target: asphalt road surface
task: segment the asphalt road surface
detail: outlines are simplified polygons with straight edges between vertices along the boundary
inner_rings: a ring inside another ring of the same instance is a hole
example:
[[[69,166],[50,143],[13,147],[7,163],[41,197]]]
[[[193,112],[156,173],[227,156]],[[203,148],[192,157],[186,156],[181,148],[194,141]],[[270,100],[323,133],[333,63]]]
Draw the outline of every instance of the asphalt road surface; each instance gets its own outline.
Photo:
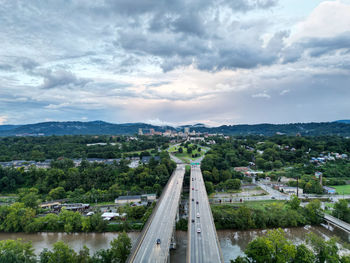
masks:
[[[185,165],[178,165],[174,175],[171,177],[167,187],[162,197],[158,202],[160,202],[147,231],[144,236],[142,241],[138,245],[138,247],[135,251],[136,254],[131,258],[131,262],[139,263],[144,262],[155,263],[166,262],[169,255],[169,248],[174,227],[175,220],[181,195],[183,181],[185,170]],[[157,244],[157,239],[160,239],[160,244]]]
[[[200,168],[200,166],[192,166],[191,170],[190,189],[190,197],[189,201],[190,205],[189,212],[188,242],[187,261],[189,263],[218,263],[223,261],[220,245],[218,240],[209,202]]]

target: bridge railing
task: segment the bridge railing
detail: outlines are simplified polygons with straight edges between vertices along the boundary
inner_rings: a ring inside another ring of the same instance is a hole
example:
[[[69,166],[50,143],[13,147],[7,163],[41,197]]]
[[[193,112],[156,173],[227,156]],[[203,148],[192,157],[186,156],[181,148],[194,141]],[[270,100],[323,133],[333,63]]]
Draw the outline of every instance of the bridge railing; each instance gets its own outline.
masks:
[[[135,257],[142,243],[147,232],[160,205],[164,197],[166,191],[168,190],[169,186],[170,183],[175,175],[176,171],[177,170],[179,166],[177,166],[175,170],[173,172],[166,185],[163,190],[161,195],[156,205],[153,210],[151,215],[148,219],[142,230],[140,235],[137,240],[134,247],[133,247],[129,256],[127,260],[127,263],[131,263],[134,262]]]

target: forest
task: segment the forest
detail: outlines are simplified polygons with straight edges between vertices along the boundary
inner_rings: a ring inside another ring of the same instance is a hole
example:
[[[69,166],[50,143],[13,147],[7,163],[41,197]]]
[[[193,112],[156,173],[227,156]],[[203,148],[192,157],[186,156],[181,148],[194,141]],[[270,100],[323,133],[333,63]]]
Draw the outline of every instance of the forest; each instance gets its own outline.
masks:
[[[133,194],[150,193],[155,192],[159,194],[177,165],[171,161],[167,152],[161,152],[159,162],[152,157],[148,164],[143,164],[136,168],[128,168],[128,161],[123,159],[118,163],[111,164],[91,163],[83,160],[79,166],[75,167],[73,161],[69,159],[56,160],[51,163],[51,168],[47,169],[32,167],[27,170],[20,168],[6,168],[0,167],[0,188],[2,193],[11,193],[20,192],[22,188],[34,188],[37,193],[42,200],[48,200],[68,198],[75,202],[79,202],[96,200],[99,201],[114,200],[115,197],[126,193]]]
[[[322,212],[320,201],[316,200],[312,201],[304,207],[300,206],[300,201],[295,195],[291,200],[286,203],[274,203],[256,208],[249,208],[245,206],[225,205],[212,205],[211,207],[216,227],[216,229],[238,229],[242,230],[253,229],[260,229],[280,227],[294,227],[308,225],[318,225],[323,221],[322,217],[323,211]]]
[[[127,136],[119,136],[101,135],[97,136],[85,135],[76,135],[74,136],[66,135],[64,136],[50,136],[34,137],[30,136],[24,137],[0,137],[0,162],[12,161],[13,160],[42,161],[48,159],[56,159],[60,157],[68,158],[72,159],[77,158],[99,158],[108,159],[125,157],[130,156],[139,156],[139,153],[131,154],[127,153],[152,149],[157,152],[158,147],[164,149],[168,148],[169,138],[160,136],[140,136],[136,139],[131,139]],[[104,143],[108,145],[98,145],[98,143]]]
[[[337,238],[332,238],[327,241],[313,233],[307,235],[306,243],[294,244],[286,238],[286,236],[283,230],[279,228],[274,230],[269,230],[265,236],[259,237],[250,242],[244,252],[246,256],[238,256],[235,260],[231,260],[231,263],[327,263],[350,263],[350,255],[341,255],[339,247],[337,245]]]

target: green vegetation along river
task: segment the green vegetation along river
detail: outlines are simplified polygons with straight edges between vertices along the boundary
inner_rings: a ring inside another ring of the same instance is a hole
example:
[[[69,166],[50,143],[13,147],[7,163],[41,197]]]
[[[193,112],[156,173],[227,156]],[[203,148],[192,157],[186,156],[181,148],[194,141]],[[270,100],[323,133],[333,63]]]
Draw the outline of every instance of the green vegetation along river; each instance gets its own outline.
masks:
[[[118,233],[110,233],[77,233],[73,234],[59,233],[38,233],[34,234],[16,233],[0,233],[0,240],[11,239],[16,239],[20,238],[24,241],[31,241],[36,254],[38,254],[45,248],[52,249],[54,243],[58,241],[62,241],[78,252],[85,245],[89,248],[91,253],[93,253],[98,250],[108,248],[111,241],[118,236]],[[266,230],[250,230],[246,231],[220,230],[218,234],[225,262],[229,262],[230,259],[233,259],[242,254],[248,243],[257,237],[266,234]],[[298,244],[304,241],[308,232],[313,232],[327,240],[329,238],[335,235],[340,238],[339,244],[346,244],[349,240],[349,235],[337,229],[331,231],[321,226],[318,227],[308,227],[288,228],[284,229],[289,239]],[[177,231],[176,235],[177,239],[177,249],[171,252],[171,262],[185,262],[186,258],[187,232]],[[140,232],[130,232],[128,234],[134,245]],[[344,248],[340,251],[343,252],[350,253],[350,251]]]

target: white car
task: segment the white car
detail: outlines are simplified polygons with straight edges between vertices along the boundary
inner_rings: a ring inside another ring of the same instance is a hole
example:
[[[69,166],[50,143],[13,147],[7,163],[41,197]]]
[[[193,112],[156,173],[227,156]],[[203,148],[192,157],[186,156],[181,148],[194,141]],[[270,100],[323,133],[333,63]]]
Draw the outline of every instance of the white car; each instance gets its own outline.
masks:
[[[197,233],[201,233],[201,229],[199,228],[197,228]]]
[[[200,214],[198,212],[196,215],[197,218],[200,218]]]

